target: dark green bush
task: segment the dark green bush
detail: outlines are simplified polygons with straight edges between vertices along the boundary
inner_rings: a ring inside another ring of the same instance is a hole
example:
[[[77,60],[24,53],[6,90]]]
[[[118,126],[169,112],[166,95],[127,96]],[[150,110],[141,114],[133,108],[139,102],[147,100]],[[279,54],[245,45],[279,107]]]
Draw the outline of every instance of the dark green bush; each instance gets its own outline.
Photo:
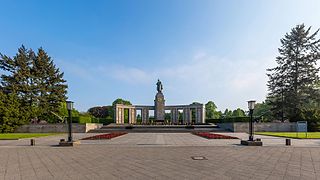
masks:
[[[112,117],[109,117],[105,118],[92,118],[92,123],[101,123],[105,125],[107,125],[111,123],[114,123],[114,119]]]
[[[227,123],[242,122],[249,122],[250,118],[251,117],[229,117],[231,118],[215,119],[206,119],[206,123]]]

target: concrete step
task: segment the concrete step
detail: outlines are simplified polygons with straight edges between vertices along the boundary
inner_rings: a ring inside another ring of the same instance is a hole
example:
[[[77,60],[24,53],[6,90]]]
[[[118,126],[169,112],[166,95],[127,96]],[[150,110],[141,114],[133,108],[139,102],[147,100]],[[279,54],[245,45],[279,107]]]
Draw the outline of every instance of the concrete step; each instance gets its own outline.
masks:
[[[139,127],[141,128],[134,128],[130,129],[122,128],[103,128],[94,130],[90,130],[89,133],[101,133],[116,132],[120,132],[118,131],[132,133],[137,133],[141,132],[141,133],[145,132],[164,133],[177,133],[182,132],[180,133],[191,132],[226,132],[222,129],[218,128],[196,128],[192,129],[184,128],[172,128],[174,127],[168,128],[154,128],[156,127],[150,128],[143,128]]]

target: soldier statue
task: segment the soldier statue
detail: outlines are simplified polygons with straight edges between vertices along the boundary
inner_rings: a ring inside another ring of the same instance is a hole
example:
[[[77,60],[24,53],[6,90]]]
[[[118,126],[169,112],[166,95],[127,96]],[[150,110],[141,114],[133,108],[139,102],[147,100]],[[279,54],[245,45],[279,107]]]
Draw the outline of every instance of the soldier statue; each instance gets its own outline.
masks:
[[[158,81],[156,85],[157,85],[157,91],[160,93],[162,93],[163,87],[161,82],[158,78]]]

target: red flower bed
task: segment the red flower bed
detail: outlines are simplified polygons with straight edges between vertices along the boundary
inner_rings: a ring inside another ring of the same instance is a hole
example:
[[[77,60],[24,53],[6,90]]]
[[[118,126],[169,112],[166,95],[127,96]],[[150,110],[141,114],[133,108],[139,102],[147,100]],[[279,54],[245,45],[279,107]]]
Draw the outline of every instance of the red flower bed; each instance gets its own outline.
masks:
[[[239,139],[236,137],[228,136],[226,135],[216,134],[208,132],[194,132],[196,133],[192,133],[201,137],[203,137],[209,139]]]
[[[106,139],[110,139],[123,135],[128,133],[118,132],[112,132],[114,133],[102,134],[93,136],[84,138],[80,140],[95,140]]]

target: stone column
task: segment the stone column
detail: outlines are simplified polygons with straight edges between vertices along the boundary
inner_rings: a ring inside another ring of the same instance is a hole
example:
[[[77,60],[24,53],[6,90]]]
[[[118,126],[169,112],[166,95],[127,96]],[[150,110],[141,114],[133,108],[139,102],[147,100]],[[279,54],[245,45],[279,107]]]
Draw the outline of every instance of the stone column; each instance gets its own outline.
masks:
[[[171,111],[171,123],[176,123],[175,120],[175,115],[176,117],[175,113],[176,113],[174,108],[172,108]]]
[[[128,120],[129,124],[132,124],[132,110],[130,107],[128,110]]]
[[[183,124],[188,123],[190,120],[189,116],[190,114],[190,109],[188,108],[184,108],[183,111]]]
[[[118,123],[118,110],[117,105],[115,105],[114,110],[114,121],[117,125]]]
[[[124,110],[126,109],[122,108],[121,109],[121,124],[124,124]]]
[[[205,113],[206,115],[205,110],[205,105],[202,105],[201,112],[201,119],[202,123],[205,123]]]
[[[148,123],[149,121],[149,110],[146,108],[142,108],[141,112],[142,114],[142,122],[144,123]]]
[[[192,121],[192,109],[190,108],[188,108],[188,112],[189,110],[188,114],[189,118],[188,123],[190,123],[191,125]]]
[[[118,124],[122,124],[122,109],[118,107],[117,110],[117,114]]]
[[[199,123],[199,108],[195,108],[195,123]]]
[[[178,125],[179,121],[179,112],[178,108],[175,108],[175,113],[176,111],[175,116],[175,121]]]
[[[137,123],[136,118],[136,110],[137,109],[133,108],[131,110],[131,122],[132,124],[136,124]]]

